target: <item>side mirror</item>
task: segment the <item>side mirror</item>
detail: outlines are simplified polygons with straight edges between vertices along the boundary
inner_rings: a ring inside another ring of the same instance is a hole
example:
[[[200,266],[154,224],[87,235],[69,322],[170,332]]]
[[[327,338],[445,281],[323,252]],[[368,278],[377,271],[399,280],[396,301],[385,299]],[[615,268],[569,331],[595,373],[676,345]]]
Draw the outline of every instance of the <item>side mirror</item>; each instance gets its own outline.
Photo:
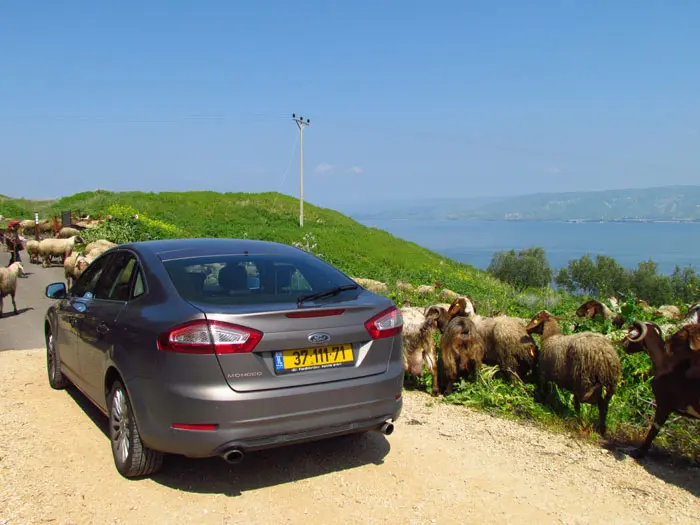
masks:
[[[45,293],[48,298],[55,299],[61,299],[67,296],[67,292],[65,283],[61,282],[56,282],[58,283],[54,283],[47,285]]]

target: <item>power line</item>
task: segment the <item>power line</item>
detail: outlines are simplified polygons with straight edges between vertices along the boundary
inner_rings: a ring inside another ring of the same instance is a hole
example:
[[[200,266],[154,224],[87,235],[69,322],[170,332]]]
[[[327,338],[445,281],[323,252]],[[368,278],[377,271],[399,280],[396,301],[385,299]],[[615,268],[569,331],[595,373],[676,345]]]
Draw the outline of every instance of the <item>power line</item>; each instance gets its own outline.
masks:
[[[0,119],[5,122],[12,121],[37,121],[44,122],[49,121],[66,122],[121,123],[171,123],[193,121],[239,121],[242,119],[263,119],[277,120],[288,119],[287,114],[271,113],[245,113],[247,114],[223,115],[186,115],[148,118],[140,117],[127,117],[100,115],[0,115]]]

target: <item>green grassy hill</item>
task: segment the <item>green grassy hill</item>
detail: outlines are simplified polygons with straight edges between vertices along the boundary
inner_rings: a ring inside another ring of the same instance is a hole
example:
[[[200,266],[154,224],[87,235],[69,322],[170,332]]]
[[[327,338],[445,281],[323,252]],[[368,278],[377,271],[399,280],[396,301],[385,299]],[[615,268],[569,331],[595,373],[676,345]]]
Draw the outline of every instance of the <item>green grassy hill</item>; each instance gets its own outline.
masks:
[[[76,213],[113,218],[96,228],[85,231],[86,241],[104,237],[117,242],[176,237],[219,237],[250,238],[294,244],[321,257],[350,275],[384,281],[389,287],[388,296],[398,303],[408,298],[415,306],[447,301],[435,293],[424,297],[397,290],[397,279],[415,285],[439,283],[444,287],[474,299],[480,313],[487,315],[494,310],[501,310],[518,317],[529,318],[542,308],[568,318],[559,325],[568,333],[575,309],[586,299],[547,289],[519,292],[483,271],[451,260],[380,230],[367,227],[335,211],[305,204],[305,228],[298,227],[298,199],[276,193],[257,194],[202,192],[167,192],[159,193],[95,191],[80,193],[53,201],[38,202],[0,198],[0,214],[10,218],[30,219],[36,209],[44,219],[69,209]],[[584,404],[582,420],[574,413],[570,393],[554,388],[546,400],[536,400],[534,384],[510,385],[493,376],[494,369],[485,368],[477,381],[463,381],[446,401],[479,408],[501,416],[530,420],[549,427],[595,437],[592,431],[598,410]],[[645,434],[653,414],[653,398],[650,385],[650,362],[647,355],[627,356],[620,350],[623,366],[623,378],[611,404],[608,422],[610,437],[626,442],[639,440]],[[683,419],[666,426],[654,443],[684,456],[700,459],[699,423]],[[584,321],[579,329],[601,331],[617,341],[625,332],[614,332],[609,322]],[[634,319],[662,321],[628,302],[622,310],[627,322]],[[428,373],[417,386],[429,386],[432,380]],[[137,213],[138,220],[130,219]]]
[[[123,217],[138,214],[141,223],[146,223],[145,233],[151,238],[184,237],[223,237],[260,239],[300,245],[354,277],[366,277],[385,282],[394,292],[397,279],[417,285],[438,283],[451,290],[470,295],[481,304],[485,312],[500,308],[522,315],[528,315],[535,306],[548,306],[556,311],[562,295],[555,303],[545,297],[541,302],[529,295],[519,302],[512,287],[473,267],[451,260],[412,243],[397,238],[382,230],[367,227],[333,210],[321,208],[305,203],[305,228],[299,228],[299,205],[297,199],[277,193],[269,193],[165,192],[159,193],[99,191],[80,193],[53,201],[24,205],[22,201],[0,200],[0,214],[17,218],[17,210],[23,211],[21,218],[32,218],[35,205],[43,218],[59,214],[61,210],[70,210],[95,217],[99,214]],[[411,297],[397,292],[393,298],[399,301],[409,297],[416,304],[428,302],[435,297]]]

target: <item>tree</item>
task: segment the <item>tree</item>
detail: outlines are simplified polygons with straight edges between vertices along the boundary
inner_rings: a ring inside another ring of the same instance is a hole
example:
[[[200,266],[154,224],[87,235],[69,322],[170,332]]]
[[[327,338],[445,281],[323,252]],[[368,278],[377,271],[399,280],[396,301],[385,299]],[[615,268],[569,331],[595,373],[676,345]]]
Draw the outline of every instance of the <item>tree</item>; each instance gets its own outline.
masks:
[[[532,247],[515,252],[515,250],[503,251],[495,253],[487,270],[496,277],[508,283],[521,290],[531,287],[544,287],[550,284],[552,280],[552,270],[546,258],[545,250],[540,247]]]
[[[644,300],[653,305],[662,305],[673,301],[673,289],[671,281],[668,277],[657,274],[657,264],[650,259],[647,261],[640,262],[637,269],[633,273],[632,289],[637,297]]]
[[[570,260],[566,268],[560,269],[555,280],[556,284],[566,289],[571,293],[582,292],[595,297],[608,297],[628,294],[631,286],[631,275],[629,271],[621,266],[614,258],[603,255],[597,255],[595,261],[587,254],[578,259]]]
[[[678,266],[676,266],[670,278],[673,291],[673,295],[676,300],[686,303],[692,303],[696,302],[700,291],[700,277],[692,267],[686,267],[682,269]]]
[[[631,288],[631,276],[630,272],[620,265],[614,258],[599,254],[596,258],[596,269],[597,293],[599,297],[605,297],[627,295]]]

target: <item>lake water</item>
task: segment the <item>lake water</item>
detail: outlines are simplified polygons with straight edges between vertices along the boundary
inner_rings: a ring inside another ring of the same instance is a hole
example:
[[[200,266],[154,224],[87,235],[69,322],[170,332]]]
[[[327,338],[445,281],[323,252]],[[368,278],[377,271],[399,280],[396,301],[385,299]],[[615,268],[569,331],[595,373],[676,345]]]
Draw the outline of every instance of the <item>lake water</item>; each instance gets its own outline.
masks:
[[[690,266],[700,272],[700,223],[568,223],[562,222],[462,221],[364,220],[362,224],[379,228],[401,238],[415,243],[446,256],[482,269],[487,268],[494,253],[501,250],[520,249],[536,246],[544,247],[551,266],[555,269],[565,266],[570,259],[576,259],[588,253],[593,256],[599,254],[614,257],[622,266],[635,269],[639,262],[651,258],[658,264],[660,273],[670,274],[676,266]]]

